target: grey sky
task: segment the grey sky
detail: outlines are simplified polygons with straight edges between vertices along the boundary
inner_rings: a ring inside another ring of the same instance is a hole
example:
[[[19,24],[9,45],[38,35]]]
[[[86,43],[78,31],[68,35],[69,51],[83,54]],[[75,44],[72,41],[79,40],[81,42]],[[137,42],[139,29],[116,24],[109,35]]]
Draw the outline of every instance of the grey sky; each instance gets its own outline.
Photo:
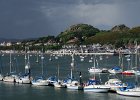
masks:
[[[44,36],[51,35],[57,35],[62,31],[63,31],[73,24],[83,23],[92,25],[100,29],[109,29],[113,27],[115,25],[121,24],[125,24],[129,27],[133,27],[138,26],[140,25],[140,19],[139,21],[140,15],[139,11],[140,7],[140,0],[0,0],[0,37],[9,38],[31,38]]]

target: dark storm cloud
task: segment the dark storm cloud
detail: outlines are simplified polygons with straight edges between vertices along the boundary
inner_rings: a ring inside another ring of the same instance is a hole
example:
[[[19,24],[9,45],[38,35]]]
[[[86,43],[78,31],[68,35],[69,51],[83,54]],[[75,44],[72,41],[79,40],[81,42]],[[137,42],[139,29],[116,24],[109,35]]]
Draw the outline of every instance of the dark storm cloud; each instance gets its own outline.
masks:
[[[134,26],[139,25],[140,21],[139,20],[140,15],[138,12],[140,8],[139,3],[140,5],[140,0],[1,0],[0,3],[0,35],[1,37],[14,38],[19,38],[38,37],[50,35],[56,35],[63,31],[70,26],[74,24],[81,23],[91,24],[92,25],[98,27],[96,28],[108,29],[115,25],[120,24],[125,24],[129,26]]]
[[[50,24],[48,23],[46,17],[43,16],[45,15],[40,12],[40,4],[42,3],[34,0],[1,0],[0,3],[0,33],[1,37],[14,38],[19,38],[34,37],[44,35],[46,32],[47,34],[47,27],[49,29],[47,26]]]

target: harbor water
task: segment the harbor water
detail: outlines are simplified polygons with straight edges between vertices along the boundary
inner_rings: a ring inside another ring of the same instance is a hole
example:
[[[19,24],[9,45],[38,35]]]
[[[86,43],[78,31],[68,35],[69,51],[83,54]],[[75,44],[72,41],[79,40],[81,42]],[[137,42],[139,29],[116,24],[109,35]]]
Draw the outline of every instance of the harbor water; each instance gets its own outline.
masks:
[[[138,97],[130,97],[119,95],[115,93],[97,93],[72,90],[70,90],[66,88],[57,88],[50,86],[34,86],[30,84],[25,84],[11,83],[0,81],[0,100],[51,100],[130,100],[134,99],[137,100],[140,98]],[[71,56],[66,55],[64,56],[56,56],[44,55],[43,72],[43,74],[46,78],[50,76],[57,76],[58,65],[59,67],[60,79],[65,79],[70,73]],[[89,61],[93,56],[84,56],[84,60],[82,62],[79,56],[75,56],[75,65],[73,69],[73,76],[78,79],[80,71],[82,74],[82,81],[85,83],[89,78],[93,78],[94,75],[90,75],[88,72],[88,68],[92,67],[93,66],[93,62],[89,62]],[[99,68],[111,68],[114,66],[118,66],[119,64],[119,58],[118,56],[108,55],[103,55],[101,56],[97,56],[98,64]],[[17,72],[15,73],[24,73],[25,63],[25,59],[23,54],[12,54],[12,69],[10,69]],[[41,62],[40,55],[39,57],[39,61],[40,62],[36,63],[37,58],[37,54],[30,54],[30,56],[31,76],[34,78],[37,76],[42,74]],[[9,65],[10,66],[9,58],[9,54],[5,54],[0,56],[0,64],[1,72],[4,76],[5,75],[10,71]],[[115,75],[124,82],[135,82],[135,76],[125,76],[118,74],[119,75]],[[101,73],[100,75],[96,73],[96,78],[101,80],[103,84],[104,83],[108,80],[109,74],[107,73]],[[131,63],[132,68],[135,64],[134,58],[133,60],[132,58],[130,62],[127,61],[126,57],[124,57],[123,66],[124,64],[123,70],[128,69],[128,64]],[[138,85],[140,81],[140,77],[138,77]],[[48,59],[52,58],[51,59],[51,60]]]

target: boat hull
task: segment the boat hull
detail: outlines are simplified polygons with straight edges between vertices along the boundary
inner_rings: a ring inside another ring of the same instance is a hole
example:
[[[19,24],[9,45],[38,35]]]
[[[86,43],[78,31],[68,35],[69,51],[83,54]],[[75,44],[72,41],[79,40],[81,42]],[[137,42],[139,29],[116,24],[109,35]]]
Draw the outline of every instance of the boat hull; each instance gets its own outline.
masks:
[[[0,73],[0,81],[4,80],[3,79],[3,77]]]
[[[131,96],[140,97],[140,91],[119,91],[121,90],[117,91],[118,94],[126,96]]]
[[[32,85],[41,86],[48,86],[48,82],[45,80],[38,80],[36,81],[32,81]]]
[[[100,93],[107,93],[108,92],[110,88],[106,86],[101,85],[97,85],[93,86],[95,85],[91,85],[89,86],[85,86],[84,89],[85,92],[88,91]]]
[[[15,82],[15,78],[11,76],[7,76],[3,78],[3,81],[6,82]]]
[[[19,81],[18,82],[22,84],[30,84],[31,83],[30,79],[19,79]]]
[[[68,89],[75,90],[83,90],[83,87],[81,86],[67,86]]]
[[[123,75],[134,75],[134,73],[128,72],[122,72]]]
[[[67,85],[63,85],[60,81],[60,84],[59,82],[55,82],[54,85],[54,87],[59,88],[65,88],[66,86]]]
[[[128,70],[121,73],[124,75],[134,75],[135,73],[135,71],[133,70]]]

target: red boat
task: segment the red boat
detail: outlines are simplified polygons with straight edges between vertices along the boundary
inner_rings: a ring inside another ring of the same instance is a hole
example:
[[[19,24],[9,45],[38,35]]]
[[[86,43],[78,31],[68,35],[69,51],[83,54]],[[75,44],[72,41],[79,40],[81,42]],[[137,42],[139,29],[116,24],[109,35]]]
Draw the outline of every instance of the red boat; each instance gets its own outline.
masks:
[[[135,73],[135,71],[133,70],[125,70],[127,71],[123,71],[122,74],[125,75],[134,75]]]

